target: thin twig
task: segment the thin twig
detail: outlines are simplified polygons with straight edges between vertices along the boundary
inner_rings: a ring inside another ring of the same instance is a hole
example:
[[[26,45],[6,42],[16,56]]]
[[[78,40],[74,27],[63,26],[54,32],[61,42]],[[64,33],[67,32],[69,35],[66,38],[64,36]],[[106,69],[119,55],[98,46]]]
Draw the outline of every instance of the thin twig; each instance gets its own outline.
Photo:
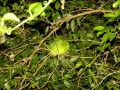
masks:
[[[45,87],[48,82],[48,81],[54,73],[59,67],[57,66],[59,66],[58,62],[55,68],[51,74],[49,76],[47,80],[43,86],[41,87],[44,88]]]
[[[37,73],[45,63],[48,59],[50,56],[49,54],[48,58],[47,56],[41,65],[40,65],[33,75],[34,77]]]
[[[79,90],[79,82],[81,77],[87,69],[91,67],[95,62],[100,55],[99,53],[94,59],[94,60],[87,65],[85,65],[87,66],[78,73],[79,77],[78,81],[77,90]]]
[[[101,84],[102,84],[103,81],[108,77],[114,74],[119,73],[120,73],[120,70],[117,71],[112,73],[107,74],[96,86],[91,89],[92,90],[93,90]]]

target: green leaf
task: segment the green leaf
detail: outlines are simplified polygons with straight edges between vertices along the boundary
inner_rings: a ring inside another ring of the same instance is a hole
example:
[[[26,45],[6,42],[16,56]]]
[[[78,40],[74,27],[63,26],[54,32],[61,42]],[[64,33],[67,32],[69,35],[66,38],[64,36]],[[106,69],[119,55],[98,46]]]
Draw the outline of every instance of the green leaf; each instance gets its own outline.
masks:
[[[57,36],[51,44],[50,42],[50,46],[49,44],[48,48],[50,51],[51,55],[56,56],[56,55],[60,55],[66,53],[69,48],[69,42],[61,37],[59,36]]]
[[[76,27],[76,23],[74,18],[72,21],[71,19],[71,25],[70,23],[71,27],[71,29],[74,33]]]
[[[97,33],[97,37],[98,37],[104,33],[104,31],[101,31]]]
[[[77,18],[77,24],[80,25],[81,23],[81,17]]]
[[[5,35],[5,34],[10,35],[12,31],[6,27],[4,26],[0,26],[0,36]]]
[[[11,88],[9,84],[7,83],[4,84],[6,90],[11,90]]]
[[[116,28],[112,26],[107,26],[105,29],[106,33],[107,32],[111,31],[109,32],[115,32],[116,30]]]
[[[66,80],[64,80],[64,83],[67,88],[70,88],[70,83]]]
[[[103,43],[103,45],[97,49],[101,52],[104,52],[104,50],[110,47],[110,44],[108,43]]]
[[[93,81],[91,76],[92,76],[90,72],[90,69],[88,69],[89,74],[88,81],[91,85]]]
[[[57,0],[49,0],[49,2],[55,2]]]
[[[108,22],[112,22],[116,20],[115,18],[110,18],[109,17]]]
[[[108,13],[103,15],[105,16],[103,17],[114,18],[117,16],[113,13]]]
[[[7,4],[8,0],[1,0],[1,3],[2,1],[4,8]]]
[[[78,60],[79,56],[72,56],[70,60],[72,62],[76,62]]]
[[[116,63],[118,63],[118,59],[115,53],[114,55],[114,59]]]
[[[55,9],[57,9],[57,11],[60,7],[60,2],[57,1],[55,4]]]
[[[52,19],[53,21],[58,19],[59,16],[60,18],[60,16],[59,12],[56,12],[52,14]]]
[[[33,81],[31,81],[31,85],[29,85],[33,88],[35,88],[36,83]]]
[[[115,16],[118,17],[120,16],[120,10],[119,8],[116,12],[115,10]]]
[[[96,31],[100,31],[104,29],[104,27],[102,26],[95,26],[93,29]]]
[[[73,75],[68,74],[64,75],[65,80],[66,79],[69,79],[73,77],[71,76]]]
[[[69,30],[70,28],[70,24],[68,23],[66,23],[66,29]]]
[[[61,64],[63,68],[68,69],[69,67],[69,65],[67,64],[65,59],[61,59]]]
[[[116,37],[116,33],[110,33],[110,37],[109,40],[111,41]]]
[[[44,4],[42,5],[45,5],[49,2],[46,1],[41,2]]]
[[[110,35],[109,31],[108,33],[105,33],[102,38],[102,43],[106,42],[108,39],[109,41]]]
[[[5,43],[6,39],[6,36],[4,35],[1,36],[0,34],[0,44]]]
[[[30,16],[38,16],[38,15],[45,16],[45,12],[43,11],[43,7],[41,2],[37,2],[30,5],[28,11],[30,13]],[[43,12],[42,11],[43,11]]]
[[[98,82],[95,75],[94,76],[94,72],[90,69],[88,69],[89,75],[93,77],[92,78],[97,85]],[[91,81],[91,83],[92,83],[92,82]]]
[[[107,48],[109,48],[110,44],[108,43],[104,43],[103,48],[102,46],[103,50]]]
[[[4,20],[8,20],[13,21],[20,22],[20,19],[13,13],[8,13],[4,15],[3,18]]]
[[[112,7],[114,8],[118,7],[119,3],[120,5],[120,0],[117,0],[117,1],[113,3]]]
[[[78,62],[77,63],[75,66],[75,68],[78,68],[82,66],[82,61]]]

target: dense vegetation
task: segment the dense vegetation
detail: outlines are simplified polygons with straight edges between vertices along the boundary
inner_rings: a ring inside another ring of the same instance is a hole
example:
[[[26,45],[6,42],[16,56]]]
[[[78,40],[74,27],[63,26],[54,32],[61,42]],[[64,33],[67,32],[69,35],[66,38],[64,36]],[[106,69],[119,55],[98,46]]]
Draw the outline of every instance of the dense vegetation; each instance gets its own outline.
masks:
[[[58,0],[5,0],[1,0],[0,3],[0,65],[0,90],[120,90],[120,50],[120,22],[120,0]]]

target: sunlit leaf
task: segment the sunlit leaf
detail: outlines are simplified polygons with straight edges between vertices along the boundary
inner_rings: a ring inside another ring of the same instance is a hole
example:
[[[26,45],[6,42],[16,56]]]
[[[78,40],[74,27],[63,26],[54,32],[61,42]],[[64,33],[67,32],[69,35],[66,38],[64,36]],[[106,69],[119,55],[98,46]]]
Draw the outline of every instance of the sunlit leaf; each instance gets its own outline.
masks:
[[[4,20],[8,20],[13,21],[20,22],[20,19],[13,13],[8,13],[4,15],[3,18]]]
[[[12,31],[11,32],[11,28],[8,28],[4,26],[0,26],[0,36],[5,35],[5,34],[10,35]]]
[[[120,16],[120,10],[118,9],[115,13],[116,18],[117,17]]]
[[[6,39],[6,37],[7,36],[3,35],[1,36],[0,37],[0,44],[5,43]]]
[[[64,83],[67,88],[70,88],[70,83],[66,80],[65,79]]]
[[[61,2],[61,9],[64,9],[65,4],[65,0],[60,0]]]
[[[44,4],[42,5],[45,5],[49,2],[46,1],[41,2]]]
[[[113,13],[107,13],[103,15],[105,16],[103,17],[114,18],[117,16]]]
[[[63,76],[65,77],[63,78],[68,79],[73,77],[69,74],[67,74]]]
[[[41,2],[38,2],[34,3],[30,5],[29,6],[28,12],[29,12],[31,16],[39,16],[37,15],[45,16],[45,12],[43,11],[43,7]]]
[[[34,88],[35,88],[35,84],[37,84],[33,81],[31,81],[31,87]]]
[[[116,0],[118,1],[114,2],[112,6],[113,6],[113,8],[119,7],[117,6],[120,4],[120,0]]]
[[[110,33],[110,37],[109,40],[111,41],[116,37],[116,33]]]
[[[55,2],[57,0],[49,0],[49,2]]]
[[[1,26],[0,29],[0,36],[4,35],[6,32],[7,28],[5,26]]]
[[[50,51],[51,55],[55,56],[58,55],[66,53],[66,52],[69,48],[69,42],[67,40],[63,39],[60,37],[56,37],[52,43],[50,43],[49,47],[48,47]]]
[[[11,90],[11,88],[9,84],[7,83],[4,84],[6,90]]]
[[[75,68],[78,68],[82,66],[82,61],[78,62],[77,63],[75,66]]]
[[[71,56],[73,57],[69,60],[72,62],[74,62],[78,60],[79,56]]]
[[[106,42],[108,39],[109,41],[110,35],[109,31],[108,33],[105,33],[102,38],[102,43]]]
[[[100,31],[104,29],[104,27],[102,26],[95,26],[93,29],[96,31]]]

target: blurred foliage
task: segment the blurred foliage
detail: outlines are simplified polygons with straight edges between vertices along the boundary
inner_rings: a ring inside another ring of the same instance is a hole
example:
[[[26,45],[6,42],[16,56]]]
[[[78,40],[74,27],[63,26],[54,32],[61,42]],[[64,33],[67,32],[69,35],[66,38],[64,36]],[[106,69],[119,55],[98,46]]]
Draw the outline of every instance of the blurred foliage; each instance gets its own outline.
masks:
[[[33,21],[29,21],[21,26],[17,30],[12,32],[11,35],[5,35],[6,41],[3,43],[0,42],[0,90],[60,90],[119,90],[120,86],[120,54],[119,56],[120,50],[120,25],[119,21],[120,19],[120,15],[119,10],[120,0],[66,0],[64,3],[64,0],[54,0],[45,10],[45,15],[36,17]],[[28,17],[29,12],[28,14],[27,10],[30,4],[37,2],[41,2],[43,6],[47,3],[43,0],[1,0],[0,10],[0,17],[9,12],[11,12],[18,16],[21,21]],[[63,41],[69,42],[69,49],[67,48],[64,53],[60,54],[56,54],[60,51],[59,49],[64,47],[61,45],[55,44],[54,40],[58,36],[62,36]],[[92,12],[92,10],[108,10],[113,12],[104,13],[102,12],[96,12],[84,15],[76,18],[66,19],[67,17],[71,17],[77,15],[81,13],[86,13],[87,11]],[[56,51],[57,51],[55,47],[59,47],[58,52],[54,53],[55,55],[52,55],[50,49],[47,47],[50,47]],[[8,22],[12,27],[16,24]],[[68,20],[63,23],[56,24],[59,22],[63,21]],[[0,37],[0,41],[2,41],[3,37]],[[50,45],[53,43],[54,41],[54,45]],[[58,29],[54,31],[57,27]]]

